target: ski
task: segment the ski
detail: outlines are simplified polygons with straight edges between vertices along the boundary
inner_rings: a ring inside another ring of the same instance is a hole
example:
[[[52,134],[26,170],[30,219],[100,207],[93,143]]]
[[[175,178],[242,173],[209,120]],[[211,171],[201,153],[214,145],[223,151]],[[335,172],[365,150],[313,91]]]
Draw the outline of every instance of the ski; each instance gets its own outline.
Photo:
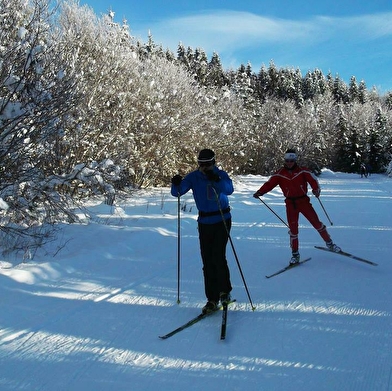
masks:
[[[356,256],[350,253],[344,251],[336,252],[330,250],[326,247],[319,246],[315,246],[315,248],[325,251],[327,251],[336,254],[342,255],[359,261],[375,266],[379,265],[378,264],[372,261]]]
[[[166,339],[189,327],[193,325],[203,319],[213,314],[219,310],[219,307],[218,309],[212,312],[204,314],[200,314],[192,319],[186,323],[182,325],[170,332],[164,335],[158,337],[161,339]]]
[[[223,312],[222,313],[221,334],[220,339],[223,340],[226,338],[227,319],[228,310],[228,306],[236,301],[236,299],[231,299],[231,300],[223,304],[222,307]]]
[[[225,339],[226,335],[227,318],[228,308],[228,304],[227,302],[222,305],[223,309],[222,315],[221,332],[220,339],[223,340]]]
[[[266,278],[270,278],[280,274],[286,271],[296,267],[302,264],[311,260],[310,256],[309,258],[302,260],[299,262],[295,264],[291,264],[285,267],[270,275],[266,275]]]
[[[166,339],[189,327],[197,323],[203,319],[212,315],[222,309],[224,308],[220,304],[216,310],[209,313],[204,314],[200,314],[189,321],[170,332],[164,335],[158,337],[161,339]],[[231,301],[227,304],[230,304],[236,301],[235,299]]]

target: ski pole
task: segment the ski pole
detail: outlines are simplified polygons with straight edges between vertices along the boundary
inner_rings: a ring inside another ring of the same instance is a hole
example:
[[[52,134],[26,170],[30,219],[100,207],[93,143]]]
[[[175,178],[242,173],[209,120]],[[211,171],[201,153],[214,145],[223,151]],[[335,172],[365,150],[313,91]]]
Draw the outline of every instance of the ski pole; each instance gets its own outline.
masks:
[[[256,308],[254,305],[250,296],[249,289],[248,289],[242,269],[237,255],[232,239],[227,227],[226,223],[225,222],[226,229],[228,233],[228,237],[232,248],[233,253],[235,257],[236,261],[241,277],[243,281],[246,292],[253,312]]]
[[[177,304],[181,303],[180,302],[180,251],[181,245],[180,240],[181,242],[180,231],[181,226],[180,213],[180,193],[178,190],[177,201],[177,214],[178,218],[177,219]]]
[[[274,215],[288,228],[289,228],[288,224],[270,207],[259,197],[258,198]]]
[[[326,216],[329,221],[329,222],[331,225],[332,227],[333,223],[329,217],[320,199],[320,197],[316,197],[318,200]]]
[[[247,294],[252,310],[254,312],[256,308],[253,304],[246,281],[236,252],[230,233],[230,232],[225,220],[223,211],[220,204],[218,195],[216,189],[212,187],[214,191],[216,198],[219,210],[228,236],[237,265]]]

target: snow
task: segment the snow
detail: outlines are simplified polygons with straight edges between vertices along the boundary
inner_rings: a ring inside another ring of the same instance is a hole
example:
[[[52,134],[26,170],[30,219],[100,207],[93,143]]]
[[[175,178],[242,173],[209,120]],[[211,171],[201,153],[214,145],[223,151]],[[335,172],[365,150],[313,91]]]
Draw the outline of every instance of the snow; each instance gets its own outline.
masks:
[[[153,391],[160,390],[246,391],[273,390],[305,391],[338,390],[367,391],[392,389],[391,215],[392,179],[382,175],[373,175],[367,178],[324,170],[319,178],[323,191],[320,199],[333,223],[331,227],[319,202],[312,196],[312,202],[336,243],[345,250],[378,263],[374,266],[338,255],[317,250],[313,245],[322,245],[321,238],[305,219],[300,220],[300,247],[302,257],[313,257],[307,263],[271,279],[264,278],[287,264],[290,257],[287,228],[261,203],[251,195],[267,178],[259,176],[234,177],[235,193],[230,197],[233,214],[232,240],[255,310],[252,310],[230,242],[227,251],[236,301],[229,309],[226,341],[220,341],[220,317],[219,312],[166,340],[157,338],[197,315],[205,302],[196,225],[196,209],[190,193],[181,198],[181,252],[180,304],[177,304],[177,199],[170,196],[168,188],[140,191],[111,207],[98,200],[86,205],[84,224],[64,226],[57,240],[38,251],[33,260],[23,264],[21,259],[2,259],[0,265],[0,390],[70,390],[75,391],[124,390]],[[284,219],[283,199],[279,191],[275,190],[262,199]]]

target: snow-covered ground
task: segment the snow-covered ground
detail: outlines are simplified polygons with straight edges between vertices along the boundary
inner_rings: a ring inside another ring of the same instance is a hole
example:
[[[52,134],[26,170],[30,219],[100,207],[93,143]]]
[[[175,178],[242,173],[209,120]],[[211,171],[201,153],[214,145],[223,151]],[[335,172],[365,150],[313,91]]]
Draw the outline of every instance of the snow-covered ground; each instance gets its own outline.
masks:
[[[232,239],[255,309],[252,310],[230,243],[227,251],[236,301],[229,309],[226,341],[220,341],[220,312],[166,340],[158,338],[196,315],[205,303],[196,224],[196,209],[190,193],[181,198],[181,253],[180,304],[177,304],[177,199],[170,196],[168,188],[140,192],[112,207],[97,202],[88,206],[89,215],[84,225],[64,226],[58,240],[38,252],[32,261],[19,265],[15,259],[2,259],[0,273],[0,390],[142,391],[247,390],[320,391],[324,390],[377,391],[392,390],[392,180],[380,174],[363,179],[354,174],[335,173],[325,170],[319,178],[323,190],[321,200],[332,222],[331,226],[318,201],[312,196],[312,202],[336,243],[345,250],[378,263],[373,266],[342,256],[317,250],[313,246],[323,244],[316,231],[301,217],[300,246],[302,257],[313,257],[310,262],[270,279],[264,277],[286,265],[290,257],[288,230],[253,194],[266,178],[258,176],[234,177],[235,192],[230,198],[233,211]],[[280,191],[274,190],[262,199],[281,216],[285,217],[283,201]]]

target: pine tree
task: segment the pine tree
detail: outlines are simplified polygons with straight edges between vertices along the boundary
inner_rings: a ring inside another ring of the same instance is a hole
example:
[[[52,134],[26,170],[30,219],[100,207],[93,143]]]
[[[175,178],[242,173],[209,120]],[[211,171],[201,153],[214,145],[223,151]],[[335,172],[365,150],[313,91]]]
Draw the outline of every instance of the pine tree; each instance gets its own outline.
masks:
[[[368,101],[368,96],[366,84],[364,80],[361,80],[360,84],[359,82],[358,93],[358,99],[359,103],[364,104]]]
[[[183,44],[180,42],[177,49],[177,60],[178,62],[186,67],[186,69],[189,69],[189,62],[188,64],[186,50]]]
[[[376,113],[374,125],[370,130],[367,143],[368,147],[367,156],[367,162],[371,168],[372,172],[381,172],[385,167],[388,163],[389,159],[389,155],[388,146],[386,149],[383,142],[386,141],[386,145],[388,145],[388,138],[390,141],[392,137],[387,136],[387,119],[385,115],[379,107]]]
[[[356,80],[355,76],[353,76],[350,78],[349,89],[349,94],[350,102],[355,102],[359,101],[359,89]]]
[[[347,117],[346,117],[342,106],[338,107],[339,112],[338,115],[339,115],[336,132],[335,146],[334,147],[335,151],[335,155],[333,163],[333,169],[339,171],[348,172],[352,172],[353,158],[351,152],[351,147],[349,129]]]
[[[392,92],[388,92],[385,98],[385,103],[388,109],[388,110],[392,110]]]
[[[225,84],[226,86],[226,81],[227,81],[225,77],[222,65],[219,55],[215,52],[214,51],[210,61],[208,65],[208,71],[206,79],[208,84],[211,86],[218,87],[222,88]]]
[[[268,89],[268,93],[275,96],[278,96],[279,77],[279,73],[273,61],[271,61],[268,68],[268,76],[269,82]]]
[[[336,76],[333,83],[333,90],[332,90],[334,98],[337,104],[338,103],[347,103],[350,101],[349,92],[347,85],[340,79],[339,75],[336,75]]]
[[[266,101],[268,94],[270,84],[268,71],[266,67],[262,65],[256,79],[256,82],[255,91],[260,102],[263,103]]]
[[[208,59],[206,54],[204,50],[200,48],[196,48],[194,58],[194,62],[192,68],[192,70],[195,75],[197,81],[202,85],[206,85],[206,79],[208,72]]]

